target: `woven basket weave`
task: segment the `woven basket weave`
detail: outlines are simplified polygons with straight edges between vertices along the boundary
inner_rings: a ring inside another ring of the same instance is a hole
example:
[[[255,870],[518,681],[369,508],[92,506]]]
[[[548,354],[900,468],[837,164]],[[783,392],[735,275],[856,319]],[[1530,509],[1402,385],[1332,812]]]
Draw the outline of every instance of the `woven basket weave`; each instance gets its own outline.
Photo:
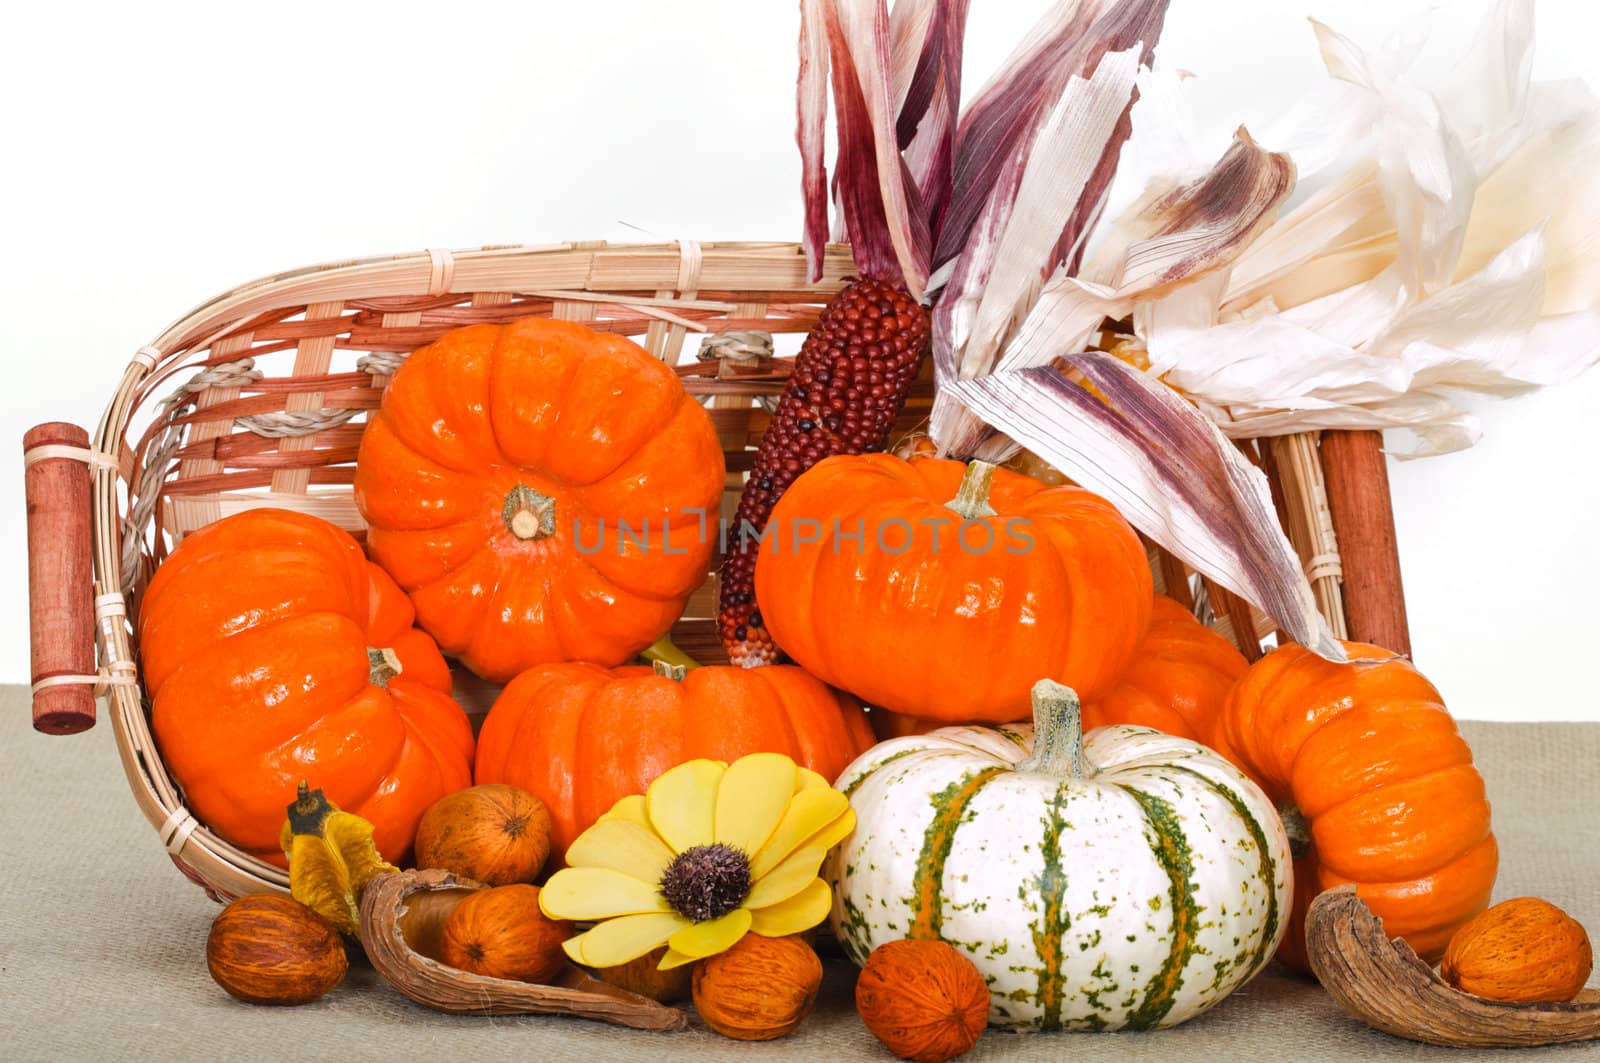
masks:
[[[140,595],[156,567],[184,534],[227,515],[260,505],[292,508],[328,519],[361,537],[364,529],[350,490],[365,412],[376,407],[388,378],[411,351],[460,326],[543,315],[633,337],[653,355],[675,365],[687,390],[705,401],[722,441],[729,467],[723,514],[729,517],[792,362],[769,351],[795,346],[854,268],[847,247],[829,247],[820,284],[808,284],[801,249],[789,243],[609,245],[599,242],[422,253],[337,263],[279,274],[225,293],[187,314],[136,355],[123,374],[93,441],[96,451],[118,455],[118,469],[96,469],[92,516],[99,637],[117,747],[136,799],[180,869],[218,899],[287,888],[287,874],[218,839],[189,813],[153,738],[132,635]],[[1242,448],[1268,471],[1286,528],[1307,565],[1323,611],[1342,634],[1338,571],[1314,440],[1288,437]],[[1156,583],[1256,658],[1272,624],[1243,601],[1191,573],[1166,552],[1150,548]],[[692,656],[707,662],[726,660],[714,632],[716,559],[672,636]],[[920,381],[895,429],[899,439],[925,422],[933,386]],[[495,690],[459,672],[458,692],[471,711],[484,709]]]

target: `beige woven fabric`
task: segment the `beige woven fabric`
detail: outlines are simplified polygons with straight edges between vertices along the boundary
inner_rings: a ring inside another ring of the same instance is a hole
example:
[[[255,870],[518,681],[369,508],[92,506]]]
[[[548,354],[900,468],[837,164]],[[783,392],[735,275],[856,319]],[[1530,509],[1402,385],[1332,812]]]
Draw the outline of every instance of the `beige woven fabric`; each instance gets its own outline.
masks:
[[[489,1061],[798,1059],[889,1059],[852,1013],[850,965],[835,961],[815,1015],[791,1038],[766,1046],[742,1046],[699,1028],[680,1034],[640,1034],[571,1018],[456,1018],[431,1012],[402,998],[358,961],[344,985],[319,1002],[295,1010],[236,1004],[208,979],[203,944],[216,907],[178,873],[132,803],[105,719],[87,735],[55,739],[31,731],[26,689],[0,686],[0,776],[6,807],[0,898],[0,1058],[17,1061],[153,1057],[173,1060],[451,1058]],[[1503,855],[1500,898],[1533,893],[1558,903],[1600,936],[1600,862],[1594,816],[1600,804],[1600,724],[1463,724],[1487,778]],[[1108,1061],[1426,1059],[1600,1058],[1600,1048],[1576,1046],[1545,1052],[1459,1052],[1411,1044],[1367,1029],[1340,1013],[1321,990],[1274,967],[1210,1013],[1172,1031],[1142,1033],[1023,1036],[990,1031],[971,1060],[1041,1060],[1081,1054]]]

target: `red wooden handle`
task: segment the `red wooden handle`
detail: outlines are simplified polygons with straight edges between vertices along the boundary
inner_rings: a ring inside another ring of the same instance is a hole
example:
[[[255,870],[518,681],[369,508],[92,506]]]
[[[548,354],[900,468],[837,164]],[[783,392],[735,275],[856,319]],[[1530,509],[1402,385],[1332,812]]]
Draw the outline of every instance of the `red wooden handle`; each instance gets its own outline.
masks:
[[[23,451],[36,457],[25,469],[32,680],[35,684],[52,677],[93,675],[96,669],[90,523],[91,479],[89,466],[77,457],[39,455],[39,447],[62,446],[87,450],[90,438],[82,428],[61,421],[32,427],[23,437]],[[36,729],[47,734],[73,734],[93,726],[96,714],[93,684],[73,682],[37,688],[33,696],[33,724]]]
[[[1322,435],[1321,452],[1328,499],[1343,570],[1343,595],[1350,638],[1376,645],[1410,657],[1411,648],[1387,470],[1380,431],[1327,431]]]

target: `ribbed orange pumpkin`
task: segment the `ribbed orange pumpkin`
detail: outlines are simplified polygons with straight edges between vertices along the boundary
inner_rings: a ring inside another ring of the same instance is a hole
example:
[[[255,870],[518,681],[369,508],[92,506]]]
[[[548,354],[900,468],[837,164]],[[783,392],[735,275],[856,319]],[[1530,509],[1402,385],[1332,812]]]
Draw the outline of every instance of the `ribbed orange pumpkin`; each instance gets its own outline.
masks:
[[[1150,624],[1130,663],[1109,692],[1082,705],[1084,730],[1111,724],[1127,724],[1150,727],[1170,734],[1203,742],[1235,682],[1247,671],[1248,663],[1233,643],[1201,623],[1179,603],[1163,595],[1155,595]]]
[[[1496,877],[1498,857],[1483,780],[1473,765],[1471,753],[1434,687],[1407,661],[1373,645],[1345,643],[1352,664],[1331,663],[1296,644],[1281,647],[1254,664],[1233,690],[1208,743],[1248,772],[1278,804],[1296,851],[1296,905],[1280,958],[1304,968],[1304,912],[1318,892],[1351,881],[1391,936],[1403,936],[1425,960],[1438,960],[1454,931],[1486,906]]]
[[[371,555],[411,594],[420,626],[479,675],[502,683],[534,664],[573,660],[619,665],[668,630],[708,570],[714,538],[706,529],[724,488],[724,461],[707,412],[684,390],[673,371],[628,340],[564,321],[527,319],[504,326],[478,325],[456,330],[414,353],[396,374],[363,435],[355,480],[356,500],[368,522]]]
[[[1109,502],[1077,487],[1048,487],[1031,478],[981,464],[869,454],[828,458],[798,478],[774,508],[757,564],[756,593],[762,619],[779,646],[812,674],[892,712],[940,720],[1004,722],[1029,715],[1031,687],[1043,674],[1071,686],[1087,699],[1107,691],[1128,662],[1148,622],[1152,589],[1146,555],[1136,535]]]
[[[533,793],[548,807],[552,822],[552,857],[560,857],[573,840],[622,797],[642,793],[659,774],[688,759],[705,758],[730,761],[754,752],[781,752],[832,781],[853,759],[873,744],[872,734],[856,702],[790,665],[749,669],[725,666],[694,667],[677,679],[670,668],[630,666],[609,671],[584,663],[539,666],[519,676],[501,693],[484,722],[479,739],[476,772],[478,783],[509,783]]]
[[[1225,702],[1233,683],[1247,670],[1248,662],[1230,642],[1195,619],[1187,609],[1164,595],[1154,595],[1150,625],[1127,668],[1110,691],[1081,707],[1084,730],[1111,724],[1128,724],[1151,727],[1180,737],[1203,741]],[[903,716],[875,708],[869,715],[875,732],[880,739],[923,733],[950,722]]]
[[[412,627],[413,612],[405,596],[344,531],[319,519],[281,509],[257,509],[234,515],[187,536],[154,575],[139,607],[140,652],[145,682],[153,702],[152,724],[162,755],[195,814],[222,838],[272,863],[285,864],[278,841],[285,810],[302,778],[322,789],[335,804],[372,822],[379,851],[391,862],[404,859],[423,811],[440,796],[469,785],[474,742],[467,717],[450,696],[450,671],[430,637]]]

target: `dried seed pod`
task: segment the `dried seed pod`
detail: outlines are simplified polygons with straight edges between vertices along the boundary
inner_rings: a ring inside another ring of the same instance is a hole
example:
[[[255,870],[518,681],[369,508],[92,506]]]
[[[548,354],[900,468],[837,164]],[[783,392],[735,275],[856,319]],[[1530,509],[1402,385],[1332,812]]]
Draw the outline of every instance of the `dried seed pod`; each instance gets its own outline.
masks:
[[[445,921],[464,898],[483,887],[438,869],[379,876],[370,884],[361,899],[361,942],[375,970],[399,992],[420,1004],[444,1012],[481,1015],[558,1014],[575,1015],[639,1029],[676,1030],[687,1027],[685,1013],[604,983],[568,963],[549,984],[534,984],[489,977],[450,967],[441,961]]]

